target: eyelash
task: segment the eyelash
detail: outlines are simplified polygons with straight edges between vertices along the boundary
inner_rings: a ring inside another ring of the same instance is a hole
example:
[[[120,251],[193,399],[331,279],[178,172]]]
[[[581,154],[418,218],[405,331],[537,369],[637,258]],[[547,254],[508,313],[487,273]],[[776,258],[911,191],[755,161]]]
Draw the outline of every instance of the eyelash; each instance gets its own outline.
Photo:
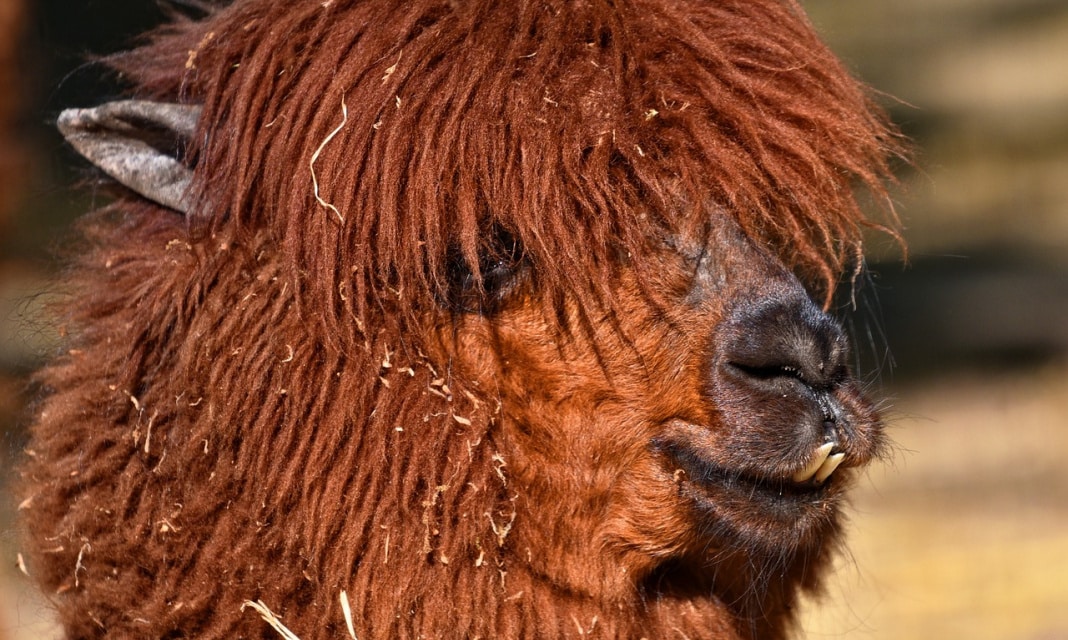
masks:
[[[458,248],[452,250],[448,259],[446,306],[457,313],[476,313],[482,315],[491,315],[500,309],[522,274],[529,269],[529,264],[518,240],[507,230],[496,228],[492,235],[492,244],[483,247],[479,257],[478,271],[481,276],[482,286],[478,287],[478,280]]]

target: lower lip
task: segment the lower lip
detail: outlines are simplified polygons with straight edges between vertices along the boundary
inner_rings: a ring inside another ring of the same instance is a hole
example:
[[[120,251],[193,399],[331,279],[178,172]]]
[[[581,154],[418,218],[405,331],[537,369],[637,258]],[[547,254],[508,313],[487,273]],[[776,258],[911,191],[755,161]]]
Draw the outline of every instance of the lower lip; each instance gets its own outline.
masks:
[[[812,482],[796,483],[788,479],[763,479],[737,473],[716,466],[703,460],[697,451],[681,449],[676,444],[663,451],[668,457],[672,466],[685,472],[688,482],[700,493],[710,498],[717,496],[734,501],[740,500],[752,503],[766,503],[770,501],[781,504],[774,505],[779,509],[790,504],[803,505],[826,501],[835,493],[835,474],[819,485]]]

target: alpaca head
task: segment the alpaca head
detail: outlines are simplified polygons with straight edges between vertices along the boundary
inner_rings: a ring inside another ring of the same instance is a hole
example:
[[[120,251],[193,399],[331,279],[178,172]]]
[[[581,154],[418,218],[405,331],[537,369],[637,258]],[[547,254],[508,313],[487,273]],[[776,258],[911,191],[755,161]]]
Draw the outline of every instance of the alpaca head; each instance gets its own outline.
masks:
[[[64,113],[59,126],[77,149],[127,189],[113,210],[83,225],[94,246],[75,271],[74,349],[41,374],[52,394],[42,403],[27,470],[31,529],[43,582],[63,595],[70,628],[90,619],[111,632],[142,630],[245,634],[239,603],[263,597],[289,620],[309,620],[300,637],[338,630],[337,592],[355,594],[358,637],[412,636],[453,627],[468,635],[561,637],[592,623],[606,637],[654,636],[668,624],[697,637],[779,636],[799,589],[816,587],[838,537],[840,508],[851,477],[883,447],[879,417],[851,371],[847,337],[825,310],[840,274],[860,267],[862,216],[853,192],[858,184],[881,196],[896,135],[789,2],[602,3],[275,2],[248,0],[161,32],[145,47],[110,61],[134,81],[138,99]]]

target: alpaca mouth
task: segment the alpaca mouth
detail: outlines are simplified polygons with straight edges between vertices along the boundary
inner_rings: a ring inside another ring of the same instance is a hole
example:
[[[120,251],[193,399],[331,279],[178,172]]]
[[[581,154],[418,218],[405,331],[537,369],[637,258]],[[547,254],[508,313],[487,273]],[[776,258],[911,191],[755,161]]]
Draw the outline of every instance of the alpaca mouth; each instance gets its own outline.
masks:
[[[675,469],[683,472],[687,480],[700,494],[717,503],[741,501],[749,503],[769,501],[779,506],[792,501],[806,503],[831,497],[838,492],[829,488],[839,486],[838,479],[843,476],[841,469],[847,454],[839,450],[837,442],[826,442],[816,447],[807,458],[793,469],[784,472],[777,470],[764,474],[750,469],[740,470],[717,463],[694,444],[673,440],[656,442],[656,448],[666,455]]]

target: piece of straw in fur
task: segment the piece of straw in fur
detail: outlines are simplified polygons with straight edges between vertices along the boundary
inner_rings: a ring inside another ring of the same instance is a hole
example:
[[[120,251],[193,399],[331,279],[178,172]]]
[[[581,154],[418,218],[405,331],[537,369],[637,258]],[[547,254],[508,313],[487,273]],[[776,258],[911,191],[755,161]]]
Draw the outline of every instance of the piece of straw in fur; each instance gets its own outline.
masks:
[[[353,640],[358,640],[354,628],[351,609],[350,606],[346,591],[342,590],[339,595],[340,601],[348,632],[352,639]]]
[[[279,618],[261,601],[254,602],[246,600],[241,607],[242,613],[247,606],[252,608],[273,628],[286,640],[300,640],[300,638],[283,624]]]
[[[334,205],[326,201],[320,196],[318,180],[315,171],[314,165],[320,154],[325,147],[344,127],[347,124],[348,116],[347,106],[343,95],[341,103],[343,117],[341,122],[334,130],[330,132],[315,151],[312,156],[309,162],[309,167],[311,174],[313,184],[314,198],[321,206],[334,212],[340,222],[345,223],[344,217]]]

